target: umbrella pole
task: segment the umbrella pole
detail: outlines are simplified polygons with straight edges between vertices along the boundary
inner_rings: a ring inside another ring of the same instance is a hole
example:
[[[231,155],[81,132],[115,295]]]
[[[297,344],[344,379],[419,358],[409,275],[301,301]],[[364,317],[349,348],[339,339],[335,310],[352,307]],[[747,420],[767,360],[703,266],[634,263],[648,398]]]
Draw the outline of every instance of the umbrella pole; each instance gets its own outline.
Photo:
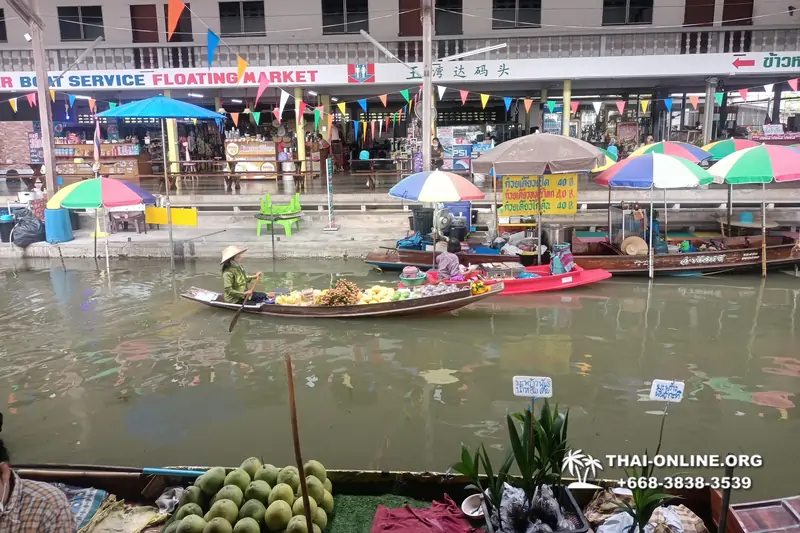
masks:
[[[497,202],[497,178],[494,166],[493,164],[492,168],[491,177],[493,181],[493,207],[495,222],[495,238],[499,237],[499,218]]]
[[[728,237],[732,237],[732,229],[731,225],[732,217],[732,197],[733,187],[730,183],[728,188],[727,209],[727,217]]]
[[[654,267],[653,263],[654,259],[653,255],[653,200],[652,189],[651,187],[650,202],[649,225],[648,231],[649,235],[648,262],[648,270],[649,278],[653,280],[654,274]]]
[[[108,217],[104,215],[104,222],[105,244],[105,259],[108,277],[110,283],[110,269],[109,248],[109,244],[108,221]]]
[[[538,209],[537,218],[537,264],[542,265],[542,213],[541,204],[542,200],[541,195],[541,182],[542,176],[537,176],[537,191],[538,189],[537,198]],[[552,247],[554,243],[550,243]],[[551,256],[552,258],[552,251]]]
[[[97,255],[97,234],[99,231],[99,208],[98,208],[96,209],[95,210],[95,220],[94,243],[94,257],[96,261]]]
[[[664,211],[665,233],[665,242],[667,241],[668,229],[668,223],[667,202],[667,190],[665,189],[663,190],[664,194]]]
[[[761,248],[762,262],[762,277],[765,278],[767,277],[767,259],[766,254],[767,250],[766,239],[766,212],[765,183],[762,183],[762,232],[762,244]]]
[[[173,233],[171,213],[170,188],[169,177],[167,162],[168,157],[166,147],[164,129],[164,118],[160,119],[162,151],[164,160],[164,172],[166,196],[166,209],[168,229],[170,252],[170,265],[171,271],[175,271],[174,250]]]
[[[608,238],[610,244],[612,240],[612,222],[611,220],[612,216],[611,212],[612,192],[612,188],[609,184],[608,191],[608,199],[607,212],[608,234]]]

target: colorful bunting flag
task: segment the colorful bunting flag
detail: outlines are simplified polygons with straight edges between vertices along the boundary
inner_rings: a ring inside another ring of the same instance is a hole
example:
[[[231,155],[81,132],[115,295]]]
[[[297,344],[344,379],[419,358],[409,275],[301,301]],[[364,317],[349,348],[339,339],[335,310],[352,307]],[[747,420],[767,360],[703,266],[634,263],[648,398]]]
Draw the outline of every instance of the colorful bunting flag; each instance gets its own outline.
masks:
[[[327,131],[329,136],[330,136],[330,132],[332,128],[333,120],[333,116],[331,113],[327,113]]]
[[[650,99],[641,99],[640,101],[640,105],[642,113],[646,114],[650,103]]]
[[[618,110],[620,114],[623,114],[626,105],[626,101],[624,100],[619,100],[615,102]]]
[[[197,121],[199,119],[195,118],[192,118],[192,122],[196,127]],[[114,105],[116,105],[115,103]]]
[[[526,112],[527,113],[529,113],[531,108],[532,103],[532,99],[526,98],[522,100],[523,101]]]
[[[384,94],[379,96],[380,101],[381,101],[385,108],[387,105],[387,94]]]
[[[510,109],[510,107],[513,99],[510,97],[503,97],[505,108],[507,113]]]
[[[246,70],[249,65],[247,61],[242,58],[241,56],[237,56],[237,83],[240,83]]]
[[[745,88],[739,90],[739,94],[744,102],[746,103],[749,90],[750,89]]]
[[[490,95],[486,94],[480,94],[481,104],[482,102],[482,107],[484,110],[489,99]]]
[[[439,99],[442,100],[447,88],[444,86],[440,86],[440,84],[437,88]]]
[[[91,112],[94,113],[96,113],[96,100],[94,99],[89,99],[88,102],[89,107]]]
[[[673,104],[673,98],[666,98],[663,100],[665,107],[666,107],[668,112],[671,112]]]
[[[367,112],[367,100],[365,99],[359,99],[358,102],[361,107],[366,114]]]
[[[553,113],[556,107],[556,102],[552,100],[548,100],[546,104],[550,113]]]
[[[365,121],[363,122],[362,137],[362,142],[366,142],[367,128],[367,122]]]
[[[261,112],[259,111],[252,111],[251,114],[257,126],[260,124],[260,120]]]
[[[407,89],[405,89],[400,91],[401,95],[403,96],[406,101],[406,102],[410,101],[409,90]]]
[[[182,0],[169,0],[167,9],[168,17],[168,41],[170,40],[177,27],[180,17],[180,16],[185,8],[185,5]]]
[[[110,102],[109,105],[109,110],[114,109],[118,106],[118,104],[113,102]]]
[[[797,92],[798,90],[798,79],[792,79],[787,82],[792,90],[792,91]]]
[[[267,88],[269,84],[268,79],[265,72],[261,72],[259,78],[259,85],[254,106],[257,105],[259,100]]]
[[[236,126],[238,127],[239,115],[239,113],[237,112],[232,112],[231,111],[230,116]]]
[[[468,97],[469,92],[465,90],[460,90],[460,95],[462,103],[463,106],[465,104]]]
[[[281,91],[279,103],[279,111],[282,116],[283,112],[283,111],[288,100],[290,96],[289,93],[281,89]]]
[[[346,103],[344,102],[340,102],[336,104],[342,116],[343,121],[346,114]]]
[[[599,114],[603,104],[603,102],[592,102],[593,107],[596,114]]]
[[[305,111],[307,107],[307,104],[303,101],[302,100],[298,101],[296,99],[296,112],[297,122],[301,121]]]
[[[372,139],[375,139],[375,130],[376,122],[377,121],[373,120],[371,122],[371,135]]]
[[[765,84],[764,86],[765,92],[770,93],[772,93],[774,88],[774,84]]]
[[[52,102],[55,103],[56,100],[55,91],[51,89],[49,91],[50,97]]]
[[[11,107],[13,112],[16,113],[17,111],[17,98],[11,98],[9,101],[9,103]]]
[[[690,104],[693,106],[694,110],[698,110],[699,100],[699,96],[694,95],[696,96],[689,96]]]
[[[716,93],[715,94],[715,100],[718,106],[722,106],[723,94],[722,92],[718,92]]]
[[[77,98],[73,95],[69,94],[68,97],[69,103],[69,107],[73,107],[76,99]]]
[[[321,117],[321,109],[322,108],[318,107],[314,109],[314,128],[315,132],[319,132],[319,124]]]
[[[208,29],[207,34],[208,63],[209,69],[213,64],[215,57],[215,55],[220,43],[220,38],[210,29]]]
[[[356,141],[358,140],[360,125],[360,121],[353,120],[354,130],[354,137]]]
[[[282,114],[279,108],[273,108],[272,113],[280,125],[281,121],[281,118]]]
[[[26,95],[26,98],[28,102],[30,107],[35,107],[37,104],[37,97],[36,99],[37,94],[35,93],[31,93]]]
[[[580,103],[579,101],[571,101],[570,105],[572,114],[577,114],[577,113]]]

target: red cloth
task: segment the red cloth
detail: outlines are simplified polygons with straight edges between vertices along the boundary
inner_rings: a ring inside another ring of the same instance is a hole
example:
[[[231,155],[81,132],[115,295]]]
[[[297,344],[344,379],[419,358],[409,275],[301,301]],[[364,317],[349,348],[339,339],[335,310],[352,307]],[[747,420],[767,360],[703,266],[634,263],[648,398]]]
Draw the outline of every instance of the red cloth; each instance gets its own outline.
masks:
[[[400,533],[480,533],[484,530],[475,529],[449,495],[445,494],[443,502],[435,501],[429,509],[414,509],[408,506],[400,508],[390,509],[384,506],[378,506],[372,526],[371,533],[395,532]]]
[[[44,212],[46,208],[47,199],[38,199],[36,200],[30,200],[30,208],[33,213],[35,217],[44,222]]]

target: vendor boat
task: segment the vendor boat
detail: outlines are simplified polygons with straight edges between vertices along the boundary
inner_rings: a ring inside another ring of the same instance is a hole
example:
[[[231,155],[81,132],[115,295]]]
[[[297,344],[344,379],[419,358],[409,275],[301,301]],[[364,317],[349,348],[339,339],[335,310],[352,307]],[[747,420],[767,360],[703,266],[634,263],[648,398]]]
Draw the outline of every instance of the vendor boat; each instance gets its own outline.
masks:
[[[482,283],[487,286],[501,284],[506,288],[499,294],[505,296],[522,295],[543,292],[558,291],[590,284],[611,278],[613,274],[601,269],[586,270],[576,264],[568,273],[552,274],[548,265],[525,267],[524,272],[536,277],[528,277],[516,278],[511,276],[507,277],[488,279],[481,279]],[[438,282],[437,271],[428,271],[429,282],[434,283]],[[461,285],[468,284],[472,281],[445,281],[443,283]]]
[[[385,271],[399,271],[408,266],[412,266],[422,269],[432,268],[434,263],[434,252],[428,251],[397,248],[382,248],[368,254],[363,262]],[[495,253],[484,253],[462,252],[457,254],[461,263],[466,266],[482,263],[496,262],[511,263],[520,263],[520,256]]]
[[[491,286],[489,291],[474,295],[470,288],[427,297],[411,298],[388,302],[340,306],[259,304],[245,305],[243,312],[256,315],[292,318],[370,318],[419,315],[451,312],[502,292],[505,286],[501,283]],[[181,297],[210,307],[232,311],[237,311],[242,305],[226,302],[221,293],[193,287],[182,293]]]

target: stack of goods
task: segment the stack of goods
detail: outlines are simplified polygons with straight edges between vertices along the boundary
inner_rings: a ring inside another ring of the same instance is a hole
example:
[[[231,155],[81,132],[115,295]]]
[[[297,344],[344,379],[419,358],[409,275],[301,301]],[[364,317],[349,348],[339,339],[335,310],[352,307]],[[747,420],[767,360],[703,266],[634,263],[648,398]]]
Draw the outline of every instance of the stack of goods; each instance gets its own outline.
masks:
[[[419,298],[436,296],[458,292],[465,289],[453,284],[447,284],[440,282],[439,284],[433,285],[427,285],[419,287],[415,287],[409,298]]]
[[[471,288],[472,294],[475,295],[483,294],[487,292],[491,291],[491,287],[487,286],[482,281],[472,282]]]
[[[313,532],[307,527],[298,469],[292,465],[280,469],[270,464],[262,464],[259,459],[252,457],[243,462],[240,467],[226,474],[225,469],[221,467],[211,468],[197,479],[184,493],[178,509],[165,529],[164,533],[259,533],[263,531],[294,533],[323,533],[333,509],[332,485],[322,464],[313,460],[305,463],[304,470],[313,526]]]

